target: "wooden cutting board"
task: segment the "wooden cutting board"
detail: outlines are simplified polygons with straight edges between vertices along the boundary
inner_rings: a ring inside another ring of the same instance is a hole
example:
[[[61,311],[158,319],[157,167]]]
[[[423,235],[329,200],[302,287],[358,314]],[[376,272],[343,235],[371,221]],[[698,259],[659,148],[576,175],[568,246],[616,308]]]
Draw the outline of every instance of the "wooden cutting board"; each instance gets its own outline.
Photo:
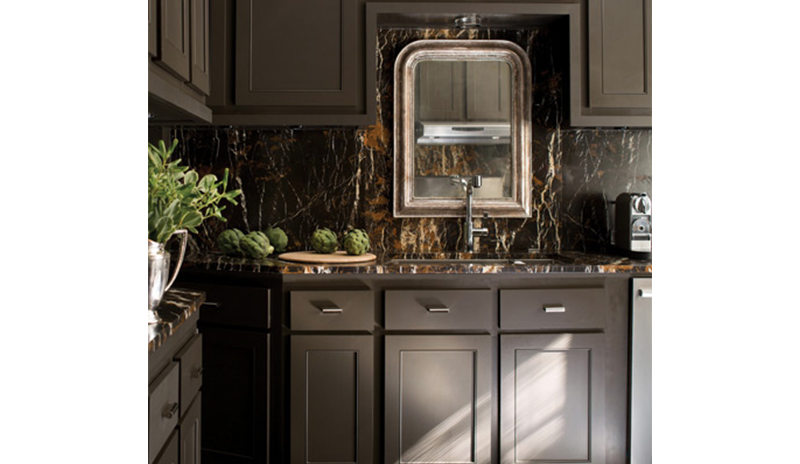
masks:
[[[348,264],[368,262],[374,260],[378,257],[370,252],[363,255],[349,255],[344,251],[340,251],[330,254],[324,254],[311,251],[302,251],[300,252],[290,252],[281,254],[277,256],[278,259],[288,261],[305,263],[328,264]]]

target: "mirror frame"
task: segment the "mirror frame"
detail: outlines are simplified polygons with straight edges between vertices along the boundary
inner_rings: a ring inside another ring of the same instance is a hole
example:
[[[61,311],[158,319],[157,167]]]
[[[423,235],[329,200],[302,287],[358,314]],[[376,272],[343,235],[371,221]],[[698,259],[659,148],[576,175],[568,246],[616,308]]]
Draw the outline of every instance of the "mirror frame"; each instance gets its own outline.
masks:
[[[415,139],[414,130],[414,100],[415,84],[414,73],[418,62],[429,60],[507,61],[511,68],[511,119],[512,195],[510,199],[473,199],[473,211],[477,218],[486,211],[490,217],[531,217],[531,90],[532,75],[530,61],[523,49],[516,44],[505,40],[418,40],[408,45],[399,53],[395,63],[394,114],[394,217],[464,217],[466,200],[443,198],[417,198],[413,197],[414,171],[413,167]]]

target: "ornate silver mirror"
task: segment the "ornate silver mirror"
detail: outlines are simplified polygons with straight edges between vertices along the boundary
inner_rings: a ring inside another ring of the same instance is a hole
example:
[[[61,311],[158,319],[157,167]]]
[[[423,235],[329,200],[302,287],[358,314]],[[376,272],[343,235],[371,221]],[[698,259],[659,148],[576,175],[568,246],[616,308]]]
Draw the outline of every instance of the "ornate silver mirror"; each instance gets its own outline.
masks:
[[[518,45],[504,40],[422,40],[411,43],[400,52],[395,65],[394,113],[395,117],[394,144],[394,217],[459,217],[465,215],[465,178],[478,185],[471,191],[474,211],[496,217],[530,217],[531,148],[530,99],[531,67],[528,57]]]

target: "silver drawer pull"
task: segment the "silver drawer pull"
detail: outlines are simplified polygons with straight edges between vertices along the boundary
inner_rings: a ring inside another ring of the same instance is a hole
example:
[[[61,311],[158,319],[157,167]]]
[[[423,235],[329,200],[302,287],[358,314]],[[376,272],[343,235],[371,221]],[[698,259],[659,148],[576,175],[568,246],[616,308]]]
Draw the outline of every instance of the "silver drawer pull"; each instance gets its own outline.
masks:
[[[321,312],[324,314],[336,314],[343,313],[343,309],[338,307],[332,306],[326,306],[324,307],[320,307]]]
[[[447,307],[443,306],[427,306],[426,308],[428,312],[435,313],[449,313],[450,311],[451,310]]]
[[[177,412],[179,408],[179,404],[176,402],[177,403],[172,403],[171,407],[169,409],[162,412],[162,416],[168,419],[171,419]]]
[[[198,378],[202,376],[203,371],[203,367],[199,367],[199,368],[195,370],[195,372],[190,376],[193,378]]]
[[[638,296],[642,298],[652,298],[652,289],[650,288],[643,288],[639,289],[639,294]]]
[[[543,309],[545,313],[562,313],[566,312],[566,308],[563,306],[544,306]]]

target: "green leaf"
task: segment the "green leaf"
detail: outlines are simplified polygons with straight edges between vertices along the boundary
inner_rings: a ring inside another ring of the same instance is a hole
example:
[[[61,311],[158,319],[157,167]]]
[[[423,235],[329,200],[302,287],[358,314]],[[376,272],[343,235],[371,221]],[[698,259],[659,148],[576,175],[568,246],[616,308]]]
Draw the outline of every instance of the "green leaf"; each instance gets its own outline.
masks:
[[[199,177],[195,170],[190,170],[186,172],[183,180],[185,185],[186,184],[196,184],[198,180]]]
[[[196,211],[188,211],[184,216],[180,222],[181,227],[190,229],[194,228],[198,226],[202,223],[203,219],[202,215]]]

